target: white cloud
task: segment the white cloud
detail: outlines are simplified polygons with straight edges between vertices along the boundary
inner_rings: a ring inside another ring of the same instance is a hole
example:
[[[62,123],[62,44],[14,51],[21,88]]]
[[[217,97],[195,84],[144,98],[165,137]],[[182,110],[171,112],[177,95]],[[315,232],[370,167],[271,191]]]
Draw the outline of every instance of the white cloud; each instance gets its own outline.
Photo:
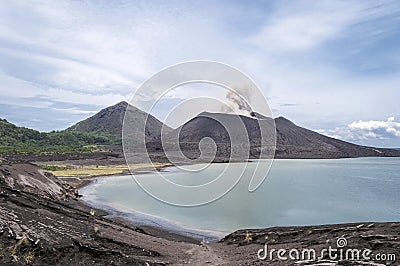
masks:
[[[85,115],[89,115],[94,114],[99,111],[98,110],[94,111],[86,110],[82,110],[75,107],[71,108],[54,108],[51,110],[59,111],[70,114]]]
[[[352,10],[347,9],[342,12],[338,12],[337,7],[330,5],[322,4],[317,4],[317,8],[311,8],[304,6],[300,6],[290,13],[282,12],[278,12],[274,17],[269,19],[261,30],[255,35],[249,38],[249,42],[263,48],[268,51],[299,51],[313,48],[323,42],[334,37],[356,18],[357,18]]]
[[[99,95],[95,95],[84,93],[75,92],[67,90],[53,88],[45,90],[45,95],[57,101],[69,103],[82,104],[91,104],[101,106],[108,106],[127,99],[129,97],[116,93],[106,93]]]
[[[168,65],[182,61],[202,58],[209,54],[213,60],[215,55],[230,53],[230,48],[226,46],[226,37],[218,32],[213,21],[201,16],[186,6],[186,10],[180,9],[181,4],[161,6],[148,2],[127,3],[123,5],[112,3],[98,4],[87,2],[70,2],[66,1],[52,2],[45,1],[40,3],[18,2],[0,3],[0,59],[3,63],[0,67],[0,80],[2,70],[4,77],[15,79],[5,90],[12,88],[31,97],[38,95],[65,102],[78,104],[85,103],[105,106],[127,98],[127,95],[158,70]],[[19,94],[10,90],[9,96]]]
[[[334,17],[324,17],[318,14],[319,15],[310,16],[305,14],[301,16],[299,15],[272,22],[271,24],[266,26],[256,35],[249,39],[250,42],[256,45],[264,48],[269,51],[301,50],[310,49],[314,47],[325,40],[329,39],[343,27],[343,21],[335,21]]]
[[[368,20],[384,16],[393,12],[389,1],[384,5],[367,1],[315,1],[311,3],[308,1],[292,2],[290,6],[280,5],[277,11],[270,17],[266,19],[265,23],[257,33],[248,38],[248,42],[265,50],[266,52],[279,53],[291,51],[301,51],[313,49],[327,41],[337,39],[343,37],[350,26],[362,23]]]
[[[389,117],[386,121],[372,120],[366,121],[358,120],[360,121],[355,121],[346,126],[342,127],[338,127],[333,130],[316,130],[320,133],[336,138],[351,141],[362,141],[374,139],[382,140],[389,139],[393,139],[400,138],[400,122],[396,122],[394,117]]]
[[[390,117],[385,121],[374,121],[376,120],[365,121],[359,120],[361,121],[351,123],[349,126],[350,129],[365,131],[369,133],[374,133],[374,131],[386,132],[389,135],[391,135],[395,137],[400,137],[400,122],[394,122],[395,118],[394,117]]]
[[[108,106],[123,100],[127,100],[128,96],[117,92],[111,93],[93,94],[89,92],[82,92],[58,88],[51,88],[41,87],[35,84],[8,76],[0,72],[0,103],[17,105],[22,106],[46,108],[51,107],[54,101],[76,104],[88,104],[102,106]],[[29,98],[34,99],[44,98],[40,100],[29,101]]]
[[[1,67],[3,71],[23,80],[40,82],[49,86],[61,87],[65,89],[90,91],[100,93],[105,90],[117,89],[126,92],[135,87],[154,71],[149,63],[145,40],[141,39],[143,25],[135,25],[138,27],[119,27],[111,21],[106,22],[107,15],[97,11],[95,6],[90,7],[83,3],[58,1],[54,2],[31,3],[27,2],[11,2],[0,4],[0,38],[3,42],[0,48],[0,58],[4,57],[4,63]],[[28,71],[23,71],[26,66],[34,67],[38,74],[34,76]],[[20,69],[10,69],[11,64],[21,64]],[[93,12],[88,12],[91,7]],[[120,17],[114,17],[117,21]]]

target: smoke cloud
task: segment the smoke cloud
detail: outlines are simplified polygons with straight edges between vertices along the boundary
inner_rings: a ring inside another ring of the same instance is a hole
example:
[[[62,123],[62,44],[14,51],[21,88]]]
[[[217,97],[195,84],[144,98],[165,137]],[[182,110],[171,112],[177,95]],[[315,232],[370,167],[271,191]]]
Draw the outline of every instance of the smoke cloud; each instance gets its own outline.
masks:
[[[248,115],[252,115],[252,110],[250,106],[246,101],[244,98],[249,98],[250,92],[250,90],[246,88],[235,88],[235,91],[228,91],[226,95],[226,99],[228,100],[228,105],[222,105],[221,110],[223,112],[232,112],[232,111],[243,114]]]

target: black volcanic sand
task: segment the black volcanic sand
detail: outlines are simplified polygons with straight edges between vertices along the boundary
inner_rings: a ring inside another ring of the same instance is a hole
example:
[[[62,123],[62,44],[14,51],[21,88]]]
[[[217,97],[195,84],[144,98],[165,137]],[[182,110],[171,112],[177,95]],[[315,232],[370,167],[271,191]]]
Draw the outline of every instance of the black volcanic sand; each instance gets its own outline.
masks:
[[[286,227],[252,230],[240,230],[227,236],[217,243],[202,244],[193,239],[155,228],[135,226],[121,219],[105,218],[106,213],[100,210],[93,210],[78,200],[76,189],[29,163],[14,163],[1,159],[0,170],[0,263],[16,265],[172,265],[294,265],[293,261],[279,261],[276,257],[271,261],[262,261],[257,258],[257,251],[267,244],[271,248],[314,248],[318,251],[329,246],[336,247],[336,238],[345,236],[349,248],[369,248],[375,253],[395,254],[398,258],[400,248],[400,223],[367,223],[297,227]],[[330,262],[325,257],[321,261],[301,262],[295,265],[399,265],[395,262],[371,262],[354,261]]]
[[[400,223],[396,222],[390,223],[361,223],[296,227],[278,227],[265,229],[241,230],[235,232],[225,237],[218,243],[209,244],[222,255],[225,254],[235,261],[240,261],[240,265],[295,265],[294,261],[289,260],[285,261],[279,260],[276,253],[272,256],[273,260],[269,260],[269,256],[263,261],[258,259],[257,255],[258,249],[264,249],[266,243],[268,247],[269,255],[272,249],[278,250],[281,249],[287,249],[286,257],[290,259],[288,253],[290,249],[295,249],[301,252],[305,249],[314,249],[318,258],[322,253],[323,255],[321,259],[310,262],[302,261],[297,262],[298,265],[386,265],[399,265],[400,253]],[[346,246],[342,248],[342,254],[346,254],[347,250],[352,249],[363,250],[367,249],[371,250],[373,255],[382,254],[388,255],[392,254],[397,258],[397,262],[393,260],[379,261],[362,261],[361,254],[359,260],[349,254],[346,260],[346,255],[341,255],[340,250],[337,246],[337,242],[338,238],[345,238],[347,242]],[[343,260],[339,263],[330,261],[333,257],[329,257],[328,252],[320,253],[324,249],[330,248],[338,250],[331,253],[339,258],[342,256]],[[228,246],[231,249],[227,252]]]

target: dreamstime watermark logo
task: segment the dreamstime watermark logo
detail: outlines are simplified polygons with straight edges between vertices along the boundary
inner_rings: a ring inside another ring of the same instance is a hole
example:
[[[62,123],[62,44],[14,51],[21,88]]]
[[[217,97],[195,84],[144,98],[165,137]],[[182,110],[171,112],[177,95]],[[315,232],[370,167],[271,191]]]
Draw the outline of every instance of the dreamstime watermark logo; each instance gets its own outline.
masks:
[[[346,238],[338,238],[337,241],[337,246],[338,248],[342,248],[347,246],[347,242]]]
[[[237,69],[222,63],[206,61],[191,61],[167,67],[146,80],[135,92],[125,113],[122,136],[124,155],[133,177],[139,186],[150,195],[163,202],[179,206],[196,206],[205,204],[220,198],[234,188],[243,176],[249,178],[248,192],[253,192],[258,188],[267,176],[275,154],[276,144],[276,136],[275,125],[270,108],[262,92],[250,78]],[[227,162],[213,180],[194,185],[182,184],[170,179],[162,172],[158,172],[160,177],[155,183],[154,179],[138,178],[131,169],[140,156],[140,161],[146,160],[150,164],[162,157],[174,164],[182,171],[205,171],[212,162]],[[139,118],[137,107],[148,114],[161,105],[163,109],[168,108],[166,120],[188,113],[199,112],[188,123],[175,129],[160,125],[152,116],[148,115],[143,119]],[[174,104],[165,105],[166,101],[171,103],[175,91],[184,86],[190,91],[191,86],[196,88],[200,85],[214,87],[210,90],[204,90],[204,95],[201,94],[202,90],[197,90],[184,99]],[[258,161],[250,167],[247,163],[232,165],[231,161],[242,161],[247,162],[247,158],[263,158],[262,163]],[[201,112],[211,107],[218,112]],[[225,97],[216,97],[222,92]]]
[[[281,249],[272,248],[265,244],[263,248],[258,250],[257,254],[258,260],[267,260],[274,261],[272,260],[289,261],[287,260],[296,261],[324,261],[329,260],[330,262],[335,261],[383,261],[392,262],[396,261],[396,255],[391,253],[378,253],[374,254],[372,250],[365,248],[361,249],[353,248],[347,248],[348,243],[346,238],[342,237],[337,239],[336,243],[336,247],[329,246],[320,250],[319,253],[316,249],[310,248],[297,248],[289,249],[279,248]]]

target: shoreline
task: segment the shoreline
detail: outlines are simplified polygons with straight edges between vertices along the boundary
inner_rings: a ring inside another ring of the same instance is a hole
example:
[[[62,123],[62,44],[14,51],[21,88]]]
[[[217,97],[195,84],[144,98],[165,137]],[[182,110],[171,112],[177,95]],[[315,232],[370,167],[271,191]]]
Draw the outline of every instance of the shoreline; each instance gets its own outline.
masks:
[[[115,207],[107,205],[108,206],[100,206],[93,203],[91,204],[82,199],[82,195],[78,195],[80,196],[79,200],[85,204],[95,208],[102,209],[110,215],[120,217],[135,226],[149,226],[160,230],[173,231],[173,232],[183,236],[193,235],[193,232],[201,232],[206,230],[195,228],[189,228],[183,225],[180,225],[172,220],[167,220],[161,217],[145,213],[141,213],[135,210],[130,210],[131,213],[140,214],[138,215],[129,215],[129,213]],[[124,173],[111,174],[102,176],[86,176],[81,178],[80,183],[77,187],[78,191],[86,187],[91,185],[95,182],[104,178],[109,178],[115,176],[120,176],[131,175],[131,171],[128,171]],[[147,174],[159,171],[165,171],[164,169],[171,167],[175,167],[176,166],[171,164],[160,166],[150,170],[148,167],[143,167],[135,169],[136,174]],[[373,158],[383,158],[381,157],[362,157],[358,158],[351,158],[329,159],[274,159],[280,161],[285,161],[290,160],[294,161],[313,160],[331,160],[335,161],[340,160],[348,160],[364,158],[366,159]],[[150,220],[153,224],[158,222],[171,224],[174,226],[153,226],[148,223],[143,223],[143,220]],[[217,241],[226,235],[219,234],[213,234],[217,237],[212,237],[211,242]],[[308,225],[287,225],[291,227],[296,226],[311,226],[326,225],[324,224],[310,224]],[[224,234],[228,235],[233,232],[225,231]],[[247,161],[253,163],[257,161]],[[64,177],[67,178],[76,178],[74,177]],[[215,164],[220,164],[223,162],[219,162]],[[151,217],[154,219],[145,219]],[[238,163],[237,161],[232,163]],[[353,222],[357,224],[357,221]],[[236,230],[241,230],[240,228]]]
[[[127,176],[133,174],[147,174],[156,172],[165,171],[165,168],[174,167],[176,166],[168,163],[151,169],[147,166],[140,167],[131,172],[130,170],[120,173],[97,176],[98,175],[81,177],[56,177],[59,179],[67,182],[71,184],[71,180],[64,180],[66,179],[79,180],[77,185],[75,185],[78,192],[78,201],[87,206],[104,212],[103,216],[110,219],[122,220],[134,226],[138,226],[146,228],[150,231],[159,235],[167,235],[170,240],[171,239],[192,243],[215,242],[220,240],[231,232],[214,232],[193,228],[189,228],[178,224],[174,221],[167,220],[163,218],[145,213],[141,213],[133,209],[130,213],[121,211],[116,208],[106,205],[98,205],[89,201],[85,201],[79,191],[93,185],[100,180],[106,178],[111,178],[114,176]]]
[[[79,191],[93,185],[100,180],[106,178],[111,178],[114,176],[127,176],[136,173],[137,174],[148,174],[156,172],[165,171],[165,168],[174,167],[176,166],[171,164],[159,166],[151,170],[147,167],[136,168],[132,173],[129,171],[125,173],[111,174],[103,176],[93,176],[80,178],[80,182],[76,188],[78,191],[79,201],[88,206],[93,208],[102,210],[106,213],[105,217],[112,218],[119,218],[135,226],[146,227],[152,229],[152,230],[163,231],[189,239],[194,242],[216,242],[232,232],[217,232],[195,228],[190,228],[180,224],[172,220],[168,220],[161,217],[139,212],[135,210],[131,210],[126,212],[108,205],[99,205],[94,203],[89,200],[85,201]],[[80,177],[56,177],[62,180],[70,178],[75,179]]]
[[[258,160],[272,160],[272,166],[274,161],[315,161],[320,160],[324,161],[331,160],[343,160],[362,159],[366,159],[399,158],[390,156],[386,157],[368,156],[370,157],[352,157],[330,158],[284,158],[262,159],[248,159],[243,161],[219,162],[212,162],[212,164],[237,163],[254,163]],[[79,179],[83,181],[89,181],[98,178],[114,176],[127,175],[133,174],[132,172],[125,163],[126,170],[117,173],[93,174],[85,174],[82,176],[75,175],[67,176],[62,176],[56,175],[54,176],[62,180],[67,179]],[[141,174],[152,173],[156,171],[162,171],[166,168],[171,167],[176,167],[176,164],[168,163],[159,163],[160,165],[153,167],[149,164],[145,165],[139,163],[135,165],[143,165],[135,169],[134,170],[135,174]],[[39,167],[40,167],[47,162],[31,162]],[[53,166],[61,166],[63,165],[59,160],[58,162],[54,162]],[[53,171],[47,170],[53,174],[58,171]],[[76,188],[79,189],[86,185],[85,184]],[[93,167],[96,165],[88,165]],[[118,167],[123,166],[121,165],[117,165]],[[113,166],[107,165],[111,168]],[[201,163],[196,164],[202,164]]]
[[[94,181],[98,179],[115,176],[128,175],[133,174],[143,174],[157,172],[164,171],[164,169],[170,167],[176,166],[170,163],[165,163],[155,166],[149,164],[145,165],[141,164],[136,164],[140,167],[133,169],[135,170],[130,170],[128,166],[125,167],[128,169],[125,169],[120,172],[105,174],[85,174],[82,176],[77,175],[65,176],[59,176],[55,175],[55,177],[72,185],[78,190],[83,188],[89,185]],[[54,176],[55,171],[50,171]],[[38,166],[40,167],[40,163]]]
[[[128,223],[132,224],[134,226],[143,227],[147,227],[181,236],[187,238],[192,239],[196,242],[203,243],[216,242],[232,232],[230,231],[223,232],[194,228],[183,225],[173,220],[169,220],[159,216],[141,212],[122,206],[111,205],[106,203],[96,202],[89,196],[86,200],[80,199],[83,203],[93,208],[102,210],[108,214],[104,216],[113,219],[115,218],[122,219]]]

